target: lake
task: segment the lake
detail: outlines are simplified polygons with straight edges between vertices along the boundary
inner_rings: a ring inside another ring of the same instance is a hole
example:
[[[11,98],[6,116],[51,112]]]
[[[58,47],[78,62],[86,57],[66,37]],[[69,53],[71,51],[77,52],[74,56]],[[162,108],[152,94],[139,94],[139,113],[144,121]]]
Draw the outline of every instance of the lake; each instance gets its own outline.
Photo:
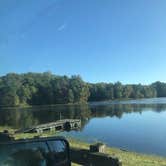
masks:
[[[74,119],[81,119],[82,123],[81,129],[77,131],[63,132],[62,135],[68,136],[76,138],[90,142],[95,142],[100,141],[105,143],[110,146],[132,151],[163,156],[166,156],[166,148],[165,144],[166,136],[166,98],[155,98],[151,99],[129,100],[118,101],[96,102],[82,105],[67,105],[45,106],[37,106],[30,108],[8,108],[0,107],[0,126],[7,126],[12,127],[18,129],[24,129],[36,125],[56,121],[56,120],[69,118]]]

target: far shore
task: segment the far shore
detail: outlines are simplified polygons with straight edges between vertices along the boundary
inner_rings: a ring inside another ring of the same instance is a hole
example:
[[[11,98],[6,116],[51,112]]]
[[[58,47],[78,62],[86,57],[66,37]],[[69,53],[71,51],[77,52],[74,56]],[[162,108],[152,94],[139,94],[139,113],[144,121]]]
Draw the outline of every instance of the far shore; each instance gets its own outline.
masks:
[[[25,105],[23,104],[15,106],[0,105],[0,108],[4,108],[8,109],[13,108],[30,108],[34,107],[32,108],[37,107],[35,108],[40,107],[47,107],[62,106],[71,106],[82,105],[86,104],[84,105],[91,105],[97,103],[103,103],[108,102],[106,103],[111,102],[109,103],[114,104],[114,102],[122,102],[127,101],[125,102],[130,101],[141,100],[154,99],[158,99],[156,98],[124,98],[120,99],[107,100],[93,101],[84,102],[76,103],[64,103],[66,104],[61,103],[46,105],[38,104],[40,105],[29,105],[25,104]],[[162,98],[166,98],[164,97],[159,97]]]

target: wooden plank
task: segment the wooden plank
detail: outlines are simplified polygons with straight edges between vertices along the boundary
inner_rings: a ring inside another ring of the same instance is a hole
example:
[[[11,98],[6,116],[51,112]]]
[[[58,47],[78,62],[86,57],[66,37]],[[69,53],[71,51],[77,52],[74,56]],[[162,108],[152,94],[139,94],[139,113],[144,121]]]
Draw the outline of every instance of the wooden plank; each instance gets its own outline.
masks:
[[[70,150],[70,154],[71,160],[74,164],[75,163],[88,166],[122,166],[122,164],[120,160],[118,158],[110,156],[111,155],[101,153],[99,152],[91,152],[88,150],[76,148],[71,148]]]
[[[55,122],[52,122],[48,123],[35,126],[31,128],[27,129],[24,131],[23,131],[24,133],[37,132],[43,132],[43,131],[48,129],[49,130],[53,130],[51,129],[59,127],[63,130],[64,129],[64,125],[67,123],[69,123],[71,127],[71,129],[78,128],[82,127],[81,126],[81,120],[79,119],[65,119],[63,120],[59,120]],[[76,123],[76,127],[75,125]]]

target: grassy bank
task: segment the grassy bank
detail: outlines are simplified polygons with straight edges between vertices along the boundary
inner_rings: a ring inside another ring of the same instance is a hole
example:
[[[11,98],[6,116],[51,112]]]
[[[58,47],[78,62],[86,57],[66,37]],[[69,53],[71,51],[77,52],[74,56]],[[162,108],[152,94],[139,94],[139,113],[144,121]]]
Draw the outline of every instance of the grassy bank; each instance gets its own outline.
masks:
[[[122,162],[123,166],[166,166],[166,158],[157,156],[147,155],[137,153],[133,152],[130,152],[122,150],[115,148],[107,147],[106,152],[107,153],[113,156],[115,156],[119,158]],[[70,144],[71,147],[76,147],[84,149],[88,149],[89,148],[89,144],[72,138],[69,138],[68,140]],[[15,137],[16,139],[25,138],[30,138],[35,136],[39,134],[16,134]],[[43,136],[55,136],[55,132],[53,133],[47,133],[41,135]],[[11,132],[13,132],[13,130],[9,128],[6,128]],[[1,131],[5,128],[1,127],[0,126],[0,131]],[[77,164],[72,164],[73,166],[77,166]]]
[[[118,157],[122,162],[122,165],[125,166],[166,166],[166,158],[157,156],[147,155],[137,153],[133,152],[124,151],[116,148],[107,147],[106,152],[111,155],[114,156]],[[69,139],[70,144],[71,146],[80,148],[87,149],[89,148],[89,144],[82,142],[81,142],[77,140]],[[76,166],[76,164],[72,165],[75,166]]]

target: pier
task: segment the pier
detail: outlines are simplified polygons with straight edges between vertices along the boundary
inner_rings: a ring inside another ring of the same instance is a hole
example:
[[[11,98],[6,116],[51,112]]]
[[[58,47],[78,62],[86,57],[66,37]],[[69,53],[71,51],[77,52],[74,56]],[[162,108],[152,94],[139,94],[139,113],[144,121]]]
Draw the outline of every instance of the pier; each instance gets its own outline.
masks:
[[[23,131],[25,133],[42,133],[48,131],[54,131],[63,130],[61,131],[65,130],[63,131],[67,130],[65,131],[72,130],[77,130],[81,128],[81,120],[79,119],[62,119],[64,120],[59,120],[55,122],[52,122],[48,123],[35,126],[31,128],[29,128]]]

